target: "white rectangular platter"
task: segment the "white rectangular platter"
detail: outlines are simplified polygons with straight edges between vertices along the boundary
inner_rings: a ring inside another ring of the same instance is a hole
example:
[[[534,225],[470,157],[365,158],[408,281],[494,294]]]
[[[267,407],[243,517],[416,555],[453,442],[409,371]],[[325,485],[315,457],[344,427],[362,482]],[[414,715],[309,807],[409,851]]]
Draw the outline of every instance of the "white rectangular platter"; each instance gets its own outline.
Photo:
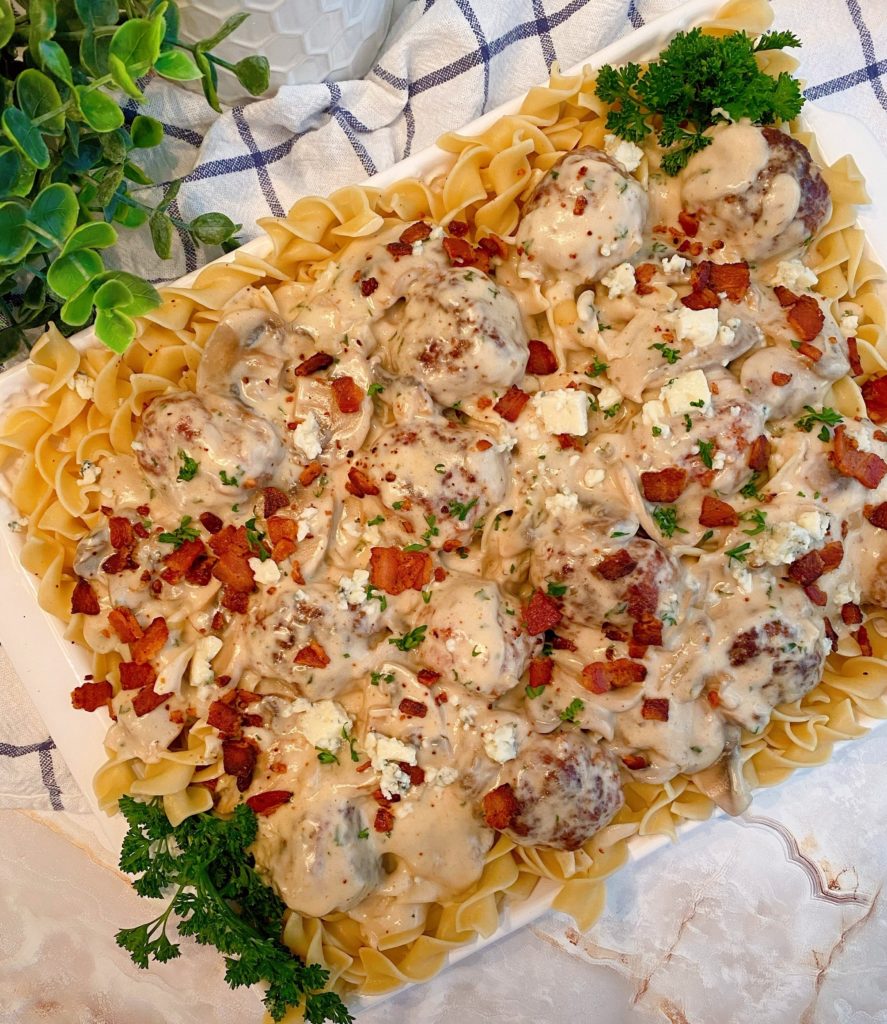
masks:
[[[102,741],[108,724],[102,715],[88,715],[72,710],[68,693],[90,671],[88,654],[64,638],[62,625],[38,607],[36,582],[19,564],[21,536],[9,528],[8,522],[15,519],[14,511],[3,498],[0,523],[0,640],[77,782],[93,810],[106,846],[116,856],[125,827],[119,818],[109,819],[98,807],[92,789],[92,777],[102,761]],[[887,266],[887,179],[882,172],[887,158],[862,123],[853,118],[824,111],[807,102],[802,119],[814,133],[826,161],[830,163],[850,152],[864,175],[872,203],[860,211],[859,222],[869,240],[870,255]],[[659,51],[671,35],[713,15],[722,5],[724,0],[693,0],[596,53],[568,71],[577,73],[585,63],[596,66],[648,58]],[[542,881],[531,898],[506,910],[500,929],[489,939],[479,939],[453,951],[450,963],[464,959],[478,949],[536,919],[548,909],[555,886]],[[368,185],[381,188],[403,178],[435,176],[453,157],[434,145],[366,181]],[[24,363],[0,375],[0,413],[26,400],[33,387]],[[502,115],[517,112],[523,97],[518,97],[462,127],[461,134],[478,134]],[[667,841],[662,838],[642,838],[632,842],[632,859],[644,858]],[[267,255],[271,246],[265,235],[246,244],[244,250],[257,255]],[[74,339],[79,348],[99,344],[88,329]],[[357,1000],[355,1007],[378,1003],[377,999]],[[193,274],[175,283],[187,286],[197,275]],[[230,261],[230,254],[218,262]]]

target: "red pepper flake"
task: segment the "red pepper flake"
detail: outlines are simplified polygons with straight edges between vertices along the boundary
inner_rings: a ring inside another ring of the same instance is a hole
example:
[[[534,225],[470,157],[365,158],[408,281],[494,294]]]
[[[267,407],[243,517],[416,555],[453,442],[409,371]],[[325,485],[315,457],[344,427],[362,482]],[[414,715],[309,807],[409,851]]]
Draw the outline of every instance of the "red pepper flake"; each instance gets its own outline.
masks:
[[[72,594],[71,605],[72,614],[98,615],[100,611],[99,601],[90,583],[86,580],[78,577]]]
[[[360,289],[361,293],[365,298],[371,295],[378,289],[378,281],[373,277],[367,277],[360,281]]]
[[[247,805],[258,815],[268,815],[278,808],[291,800],[293,793],[289,791],[279,790],[272,790],[252,795],[246,801]]]
[[[493,405],[494,410],[505,420],[511,422],[516,421],[530,399],[530,395],[514,385]]]
[[[699,518],[699,524],[708,528],[717,527],[734,527],[738,525],[739,519],[737,512],[729,503],[709,495],[704,495]]]
[[[559,624],[562,618],[562,609],[560,603],[540,590],[536,590],[523,610],[523,615],[527,631],[531,635],[537,635],[554,628]]]
[[[499,831],[509,828],[520,810],[519,803],[510,784],[505,783],[488,792],[483,799],[483,806],[484,818],[488,826]]]
[[[74,688],[71,692],[71,704],[74,709],[92,712],[103,706],[108,706],[113,694],[113,689],[110,681],[105,680],[96,682],[88,682]]]
[[[322,371],[330,367],[334,362],[333,356],[323,352],[317,352],[301,362],[296,366],[294,372],[297,377],[306,377]]]
[[[669,719],[669,700],[666,698],[648,698],[643,701],[641,713],[643,719],[667,722]]]
[[[657,472],[641,472],[641,484],[644,497],[647,501],[671,503],[678,499],[686,486],[688,474],[685,470],[675,467],[669,467]]]
[[[315,640],[311,640],[308,645],[299,650],[294,659],[295,664],[311,667],[319,668],[323,668],[330,664],[330,659],[322,645]]]
[[[873,650],[867,630],[865,626],[860,626],[852,635],[857,642],[860,648],[861,654],[866,657],[873,657]]]
[[[548,375],[554,373],[558,368],[557,358],[548,346],[540,340],[532,339],[529,343],[529,356],[526,368],[526,373],[536,375]]]
[[[408,698],[403,698],[400,702],[398,708],[400,713],[408,717],[423,718],[427,715],[427,705],[419,701]]]
[[[342,376],[335,379],[330,383],[337,406],[342,413],[349,414],[358,412],[361,408],[365,393],[350,376]]]

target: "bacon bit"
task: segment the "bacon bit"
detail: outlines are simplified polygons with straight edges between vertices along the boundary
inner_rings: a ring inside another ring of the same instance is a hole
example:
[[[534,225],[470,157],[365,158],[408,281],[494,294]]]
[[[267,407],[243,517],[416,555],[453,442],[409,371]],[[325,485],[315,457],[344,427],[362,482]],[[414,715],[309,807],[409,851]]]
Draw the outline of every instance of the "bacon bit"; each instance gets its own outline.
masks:
[[[119,516],[112,516],[109,521],[110,539],[111,546],[116,550],[132,548],[134,542],[134,535],[131,521],[128,518]]]
[[[90,583],[86,579],[78,578],[72,594],[71,607],[72,614],[98,615],[100,611],[99,601]]]
[[[635,269],[635,285],[634,289],[635,293],[641,296],[651,294],[656,290],[651,284],[652,279],[656,272],[656,266],[650,263],[644,263],[639,265]]]
[[[296,377],[306,377],[322,371],[330,367],[334,362],[334,358],[329,354],[322,352],[318,352],[299,363],[295,368],[294,372]]]
[[[584,450],[583,446],[580,440],[577,436],[568,434],[557,434],[556,437],[558,441],[560,450],[575,450],[581,452]]]
[[[858,348],[857,338],[852,336],[847,339],[848,353],[848,358],[852,376],[860,376],[864,371],[861,363]]]
[[[379,495],[380,491],[377,485],[374,484],[368,474],[356,467],[351,467],[348,473],[348,479],[345,485],[346,491],[358,498],[362,498],[368,495]]]
[[[638,661],[642,661],[647,652],[647,645],[635,642],[636,641],[630,639],[628,643],[628,652],[629,658]]]
[[[115,575],[128,570],[133,570],[139,566],[132,557],[131,550],[126,548],[116,551],[105,560],[101,565],[101,569],[106,573],[110,575]]]
[[[212,535],[219,533],[223,527],[223,522],[216,514],[208,511],[200,513],[199,520],[205,529]]]
[[[230,737],[240,734],[240,715],[237,710],[225,702],[216,699],[210,706],[207,718],[207,723],[215,728],[224,736]]]
[[[262,490],[263,502],[263,516],[267,519],[275,515],[277,511],[289,505],[290,501],[289,497],[281,490],[275,487],[267,487]]]
[[[108,706],[114,692],[111,683],[106,680],[95,682],[88,682],[74,688],[70,693],[72,708],[92,712],[103,706]]]
[[[381,833],[389,833],[392,831],[395,821],[392,811],[388,808],[380,807],[377,811],[374,820],[374,831]]]
[[[136,511],[140,516],[146,517],[150,515],[150,506],[146,505],[140,505],[136,507]]]
[[[730,504],[722,500],[709,495],[704,495],[698,523],[708,528],[715,527],[736,527],[739,522],[738,514]]]
[[[620,658],[607,662],[593,662],[583,667],[580,682],[587,689],[594,693],[601,694],[615,688],[623,688],[644,680],[647,674],[647,668],[638,662],[624,658]]]
[[[867,629],[863,626],[860,626],[859,629],[852,634],[859,646],[862,655],[868,657],[873,656],[873,651]]]
[[[454,236],[461,237],[467,234],[469,230],[469,225],[465,222],[454,220],[449,223],[447,230]]]
[[[318,477],[322,475],[323,467],[321,463],[317,461],[313,461],[306,466],[300,474],[299,479],[300,484],[305,487],[310,486]]]
[[[412,245],[417,242],[426,240],[431,235],[432,229],[428,223],[420,220],[412,224],[405,229],[399,237],[400,241],[407,244]]]
[[[227,591],[240,592],[245,596],[254,590],[254,573],[249,563],[249,559],[252,554],[245,528],[241,526],[236,528],[229,525],[210,539],[209,546],[219,558],[212,570],[213,576],[223,584]]]
[[[708,702],[712,708],[716,708],[720,706],[721,701],[719,691],[715,690],[709,690],[706,695]]]
[[[797,351],[803,356],[810,359],[813,363],[820,361],[823,354],[821,350],[807,342],[803,342],[798,345]]]
[[[435,581],[439,583],[443,582],[447,578],[447,574],[445,569],[441,566],[437,566],[434,570],[433,576]]]
[[[368,770],[371,766],[372,762],[368,760],[356,767],[355,770],[358,773],[362,773]]]
[[[790,373],[786,373],[778,371],[774,371],[771,375],[771,380],[774,386],[783,387],[787,385],[791,382],[793,375]]]
[[[175,724],[183,725],[185,721],[185,715],[183,711],[178,709],[169,711],[168,716],[169,720]]]
[[[425,668],[424,668],[418,671],[417,677],[420,683],[430,688],[432,686],[441,678],[441,673]]]
[[[315,640],[311,640],[308,645],[299,650],[296,655],[294,660],[295,664],[318,668],[326,667],[330,663],[330,659],[322,645]]]
[[[200,556],[185,573],[185,579],[187,583],[196,586],[205,586],[209,584],[212,578],[212,571],[213,563],[208,556]]]
[[[792,563],[789,567],[787,574],[789,578],[803,587],[809,586],[826,573],[831,571],[841,563],[844,551],[842,543],[836,541],[828,544],[822,549],[809,552]]]
[[[504,242],[496,234],[491,234],[482,238],[478,242],[478,247],[490,257],[495,257],[504,258],[508,252]]]
[[[163,557],[162,561],[166,567],[161,574],[163,580],[172,585],[177,584],[198,558],[206,554],[206,549],[202,540],[196,539],[186,541]]]
[[[490,827],[499,831],[509,828],[521,808],[510,783],[505,783],[488,792],[483,798],[483,811],[486,824]]]
[[[249,787],[254,771],[258,754],[257,748],[251,741],[243,739],[230,739],[222,741],[223,765],[225,773],[235,777],[238,791],[243,792]]]
[[[815,584],[811,584],[803,588],[806,595],[813,604],[820,607],[824,607],[827,603],[827,595]]]
[[[477,399],[477,405],[478,409],[484,410],[488,408],[492,407],[493,403],[491,398],[487,396],[482,396]],[[490,446],[490,442],[486,442],[488,446]]]
[[[532,339],[529,343],[529,356],[526,367],[526,373],[536,375],[548,375],[554,373],[558,368],[557,358],[548,346],[540,340]]]
[[[863,615],[860,607],[856,603],[848,602],[842,606],[841,611],[842,622],[847,625],[857,625],[862,623],[863,619]]]
[[[445,691],[441,691],[434,697],[435,705],[438,707],[448,702],[448,696]]]
[[[573,216],[579,216],[583,215],[588,204],[588,200],[586,196],[581,195],[576,197],[573,208]]]
[[[168,625],[163,617],[156,617],[144,631],[142,635],[130,643],[130,650],[133,661],[142,664],[149,661],[159,653],[165,645],[169,636]]]
[[[643,494],[646,500],[652,502],[665,502],[670,503],[677,500],[685,488],[688,476],[687,471],[676,467],[669,467],[657,472],[643,472],[640,477]]]
[[[636,568],[637,562],[624,548],[608,556],[595,566],[593,571],[606,580],[613,581],[629,574]]]
[[[229,611],[242,614],[247,611],[249,599],[249,593],[241,590],[235,589],[225,585],[222,589],[221,605]]]
[[[666,698],[648,698],[643,701],[641,712],[642,718],[649,720],[653,720],[667,722],[669,719],[669,700]]]
[[[408,256],[412,254],[412,245],[401,241],[397,241],[386,244],[386,248],[390,255],[394,257],[396,262],[402,256]]]
[[[553,661],[549,658],[533,658],[530,663],[529,670],[529,685],[533,687],[546,686],[550,684],[553,676]]]
[[[523,610],[523,615],[527,631],[531,635],[537,635],[554,628],[559,624],[562,618],[562,609],[560,603],[540,590],[536,590]]]
[[[427,705],[419,701],[408,698],[403,698],[400,702],[398,708],[400,713],[408,717],[424,718],[427,713]]]
[[[751,444],[748,451],[747,460],[747,466],[755,472],[762,472],[766,470],[769,464],[770,452],[770,442],[766,435],[759,435]]]
[[[868,416],[877,424],[887,423],[887,374],[872,377],[862,385],[862,394],[866,404]]]
[[[211,621],[211,626],[213,630],[219,632],[223,630],[226,624],[224,614],[220,611],[215,612]]]
[[[818,336],[822,329],[824,322],[824,315],[816,299],[809,295],[802,295],[789,308],[787,315],[788,323],[803,342],[809,342]]]
[[[799,296],[783,286],[779,285],[774,287],[774,292],[781,307],[786,308],[794,305],[798,301]]]
[[[607,639],[616,642],[627,642],[629,636],[624,631],[614,624],[604,620],[602,627],[602,631]]]
[[[623,764],[630,770],[641,770],[646,768],[649,766],[649,762],[644,756],[631,754],[632,755],[625,755],[622,759]]]
[[[132,707],[136,717],[142,717],[166,702],[169,698],[169,694],[159,694],[154,691],[153,687],[146,687],[140,689],[133,698]]]
[[[740,302],[746,294],[750,286],[750,275],[748,263],[744,262],[718,264],[705,262],[702,266],[708,265],[708,271],[713,289],[719,293],[724,292],[729,300],[733,302]]]
[[[457,267],[462,267],[473,266],[475,263],[475,257],[471,246],[466,240],[458,238],[446,237],[443,241],[443,247],[452,264]]]
[[[513,384],[508,390],[495,404],[492,409],[508,422],[515,422],[530,399],[530,395]]]
[[[271,555],[273,561],[280,563],[293,554],[296,550],[296,543],[292,540],[284,538],[273,545]]]
[[[838,636],[827,615],[824,619],[824,624],[825,634],[831,644],[832,650],[836,648],[839,642]]]
[[[720,303],[717,293],[710,289],[706,288],[698,291],[691,291],[688,295],[681,297],[680,302],[686,307],[692,310],[698,310],[718,308]]]
[[[638,621],[634,622],[632,628],[632,643],[647,646],[661,646],[662,642],[663,623],[657,617],[647,614]]]
[[[340,412],[349,414],[358,412],[361,408],[365,393],[350,376],[342,376],[334,379],[331,384],[334,397]]]
[[[123,690],[134,690],[153,685],[156,678],[156,671],[152,665],[133,662],[121,662],[118,667],[121,686]]]
[[[577,650],[576,644],[570,639],[555,635],[551,640],[551,645],[554,650],[565,650],[573,652]]]
[[[693,238],[697,235],[699,228],[699,220],[697,215],[681,210],[678,215],[678,220],[685,235]]]
[[[246,804],[258,815],[268,815],[284,804],[290,801],[293,795],[291,791],[277,790],[272,790],[252,795],[246,800]]]
[[[845,425],[841,425],[836,428],[834,438],[834,449],[829,456],[831,463],[840,474],[855,479],[869,489],[877,488],[887,471],[887,463],[877,455],[860,451],[857,441],[846,433]]]
[[[267,519],[266,524],[270,541],[273,546],[283,540],[287,540],[294,541],[297,535],[297,521],[286,517],[275,516]]]
[[[887,530],[887,501],[876,506],[868,505],[864,506],[864,515],[867,521],[877,528]]]
[[[361,293],[364,297],[368,297],[376,291],[378,287],[378,281],[373,277],[367,277],[360,281],[360,289]]]
[[[482,439],[477,441],[475,446],[477,451],[484,451],[489,450],[492,446],[492,442],[486,439]]]
[[[149,537],[149,533],[146,527],[140,522],[133,524],[133,533],[140,539],[146,539]]]
[[[389,595],[398,595],[409,589],[420,591],[432,578],[432,563],[430,555],[426,552],[404,551],[395,547],[372,547],[371,551],[370,570],[370,583]]]

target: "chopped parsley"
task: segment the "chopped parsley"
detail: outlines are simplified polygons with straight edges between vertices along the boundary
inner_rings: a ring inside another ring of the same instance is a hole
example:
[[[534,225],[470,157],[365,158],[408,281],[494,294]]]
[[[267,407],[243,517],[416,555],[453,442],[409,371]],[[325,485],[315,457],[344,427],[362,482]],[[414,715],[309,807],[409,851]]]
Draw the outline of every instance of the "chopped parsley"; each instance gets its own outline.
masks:
[[[182,463],[177,476],[177,481],[186,482],[190,482],[197,474],[200,464],[183,450],[179,448],[178,455]]]
[[[659,437],[662,435],[662,431],[661,427],[657,426],[653,426],[651,429],[652,435],[654,437]]]
[[[384,385],[374,382],[369,385],[368,392],[368,396],[373,397],[384,392]]]
[[[528,699],[535,699],[542,695],[545,689],[545,686],[533,686],[527,685],[525,688],[525,692]]]
[[[592,363],[585,371],[585,375],[591,378],[596,378],[605,372],[608,368],[608,364],[601,361],[596,354]]]
[[[478,497],[475,497],[466,503],[461,503],[457,501],[448,501],[448,508],[451,515],[456,517],[460,521],[464,522],[470,511],[478,502]]]
[[[659,506],[652,511],[652,517],[657,524],[662,534],[667,537],[672,537],[675,532],[686,533],[687,531],[677,525],[677,509],[673,506]]]
[[[319,747],[314,748],[318,751],[317,756],[318,761],[322,764],[328,764],[339,763],[338,758],[333,752],[328,749]]]
[[[740,490],[740,495],[748,499],[762,501],[762,496],[758,490],[757,486],[758,478],[758,474],[754,473],[750,479]]]
[[[683,419],[684,424],[686,432],[690,432],[692,429],[692,421],[691,417],[689,413],[685,413]]]
[[[603,410],[604,415],[605,419],[615,417],[619,411],[622,403],[618,402]]]
[[[187,541],[196,540],[199,535],[199,530],[195,527],[191,526],[192,517],[187,515],[182,517],[179,525],[173,532],[164,532],[159,535],[158,539],[161,543],[172,544],[177,548],[181,546]]]
[[[406,652],[415,649],[424,641],[427,625],[421,625],[411,630],[401,637],[390,637],[388,642],[396,647],[399,651]]]
[[[740,563],[744,563],[748,552],[751,548],[751,542],[745,542],[725,552],[728,560],[734,560]]]
[[[260,560],[264,561],[270,557],[270,553],[266,547],[262,542],[265,537],[265,533],[259,530],[256,525],[256,518],[254,517],[245,523],[245,527],[248,543],[251,549],[255,551]]]
[[[367,601],[374,600],[378,600],[380,605],[380,609],[383,613],[387,609],[388,603],[385,593],[378,591],[373,584],[367,584],[365,589]]]
[[[348,743],[349,747],[351,761],[354,763],[359,763],[360,757],[355,748],[356,739],[353,735],[349,733],[347,726],[343,726],[341,734],[343,739]]]
[[[377,515],[377,516],[367,522],[367,526],[374,526],[379,525],[385,522],[385,517],[381,515]]]
[[[358,839],[367,839],[369,835],[369,830],[366,826],[358,832]]]
[[[673,365],[681,358],[680,352],[678,349],[667,346],[664,342],[651,344],[650,348],[659,351],[662,357],[668,364]]]
[[[443,463],[439,463],[434,466],[435,472],[443,475],[446,471],[445,465]]]
[[[755,509],[742,513],[741,518],[745,521],[751,522],[755,524],[753,528],[742,532],[749,536],[755,536],[763,532],[767,528],[766,519],[766,512],[761,509]]]
[[[806,432],[811,432],[815,423],[823,424],[817,435],[820,440],[827,443],[831,440],[831,432],[829,428],[835,427],[843,422],[843,417],[832,408],[824,407],[818,412],[811,406],[805,404],[804,408],[807,415],[798,420],[795,425]]]
[[[714,531],[710,529],[707,529],[700,539],[698,543],[700,545],[704,544],[710,540],[714,535]]]
[[[713,453],[715,446],[715,441],[704,441],[700,440],[698,442],[698,453],[704,465],[709,469],[713,468]]]
[[[564,596],[568,589],[566,584],[554,581],[549,581],[547,584],[547,594],[552,597],[559,598]]]
[[[416,543],[405,546],[403,551],[422,551],[429,547],[432,538],[438,536],[440,531],[436,524],[437,522],[436,516],[432,514],[426,514],[424,517],[428,527],[422,535],[423,543]]]
[[[576,723],[576,716],[585,709],[585,702],[578,698],[574,698],[567,707],[560,712],[559,717],[561,721],[571,723]]]
[[[378,686],[383,681],[387,683],[391,683],[394,681],[395,677],[393,673],[384,674],[378,671],[372,671],[370,680],[371,685]]]
[[[219,478],[222,484],[226,486],[239,487],[239,481],[236,476],[229,476],[226,471],[222,470],[219,474]]]

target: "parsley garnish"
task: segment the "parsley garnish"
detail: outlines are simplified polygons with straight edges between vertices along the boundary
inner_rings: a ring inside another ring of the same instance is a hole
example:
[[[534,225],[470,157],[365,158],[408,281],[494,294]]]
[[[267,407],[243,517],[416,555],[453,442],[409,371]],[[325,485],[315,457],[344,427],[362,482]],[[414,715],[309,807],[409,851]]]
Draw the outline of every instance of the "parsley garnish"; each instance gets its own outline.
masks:
[[[662,435],[662,431],[661,427],[657,426],[653,426],[651,429],[652,435],[655,437],[659,437]]]
[[[169,821],[158,797],[145,804],[123,795],[119,807],[129,826],[120,855],[120,870],[138,876],[132,884],[139,896],[159,899],[168,888],[174,890],[167,910],[148,923],[116,932],[117,944],[128,951],[137,967],[147,968],[151,959],[162,963],[180,957],[179,944],[166,935],[172,913],[178,916],[177,932],[183,936],[193,936],[200,944],[216,946],[226,957],[225,981],[233,988],[268,981],[264,1004],[275,1021],[281,1021],[289,1007],[297,1007],[305,1000],[304,1018],[319,1024],[324,1020],[345,1024],[353,1019],[337,994],[323,991],[330,973],[318,964],[307,965],[280,942],[285,905],[257,873],[247,850],[257,835],[256,816],[246,804],[239,804],[227,820],[206,812],[190,816],[174,827]]]
[[[746,521],[752,522],[756,525],[751,529],[742,531],[749,536],[755,536],[763,532],[766,528],[766,512],[761,509],[756,509],[742,513],[741,518]]]
[[[671,365],[675,364],[681,357],[680,350],[668,346],[664,343],[654,343],[649,348],[658,350],[663,358]]]
[[[387,683],[390,683],[394,681],[395,677],[393,673],[382,674],[381,672],[377,671],[371,672],[371,677],[370,681],[372,685],[378,686],[382,680]]]
[[[465,521],[469,512],[477,504],[478,496],[465,503],[461,503],[457,501],[448,501],[448,507],[450,514],[454,516],[460,521]]]
[[[439,463],[434,466],[435,472],[440,474],[444,474],[446,470],[444,463]]]
[[[314,747],[318,751],[317,756],[318,761],[322,764],[326,764],[339,763],[337,756],[333,752],[328,749],[319,747]]]
[[[247,540],[251,549],[255,551],[261,561],[264,561],[270,557],[270,553],[262,542],[265,537],[265,533],[259,530],[256,525],[256,518],[254,517],[245,523]]]
[[[411,630],[401,637],[390,637],[388,642],[393,645],[399,650],[404,652],[412,650],[418,647],[425,640],[426,625],[421,625]]]
[[[222,470],[219,474],[220,481],[223,485],[235,487],[239,486],[239,482],[236,476],[229,476],[226,471]]]
[[[685,413],[683,419],[684,424],[686,432],[690,432],[692,428],[692,421],[691,417],[689,413]]]
[[[358,832],[358,839],[367,839],[369,835],[369,830],[366,826]]]
[[[751,547],[751,542],[745,542],[725,552],[728,560],[734,560],[741,563],[745,562],[746,556]]]
[[[608,368],[608,364],[601,361],[596,354],[592,363],[585,371],[585,375],[591,378],[596,378],[605,372]]]
[[[832,408],[824,407],[818,412],[811,406],[805,404],[804,408],[808,415],[796,421],[796,426],[808,433],[812,431],[814,423],[819,423],[823,424],[818,434],[819,439],[824,442],[830,441],[831,437],[830,427],[835,427],[843,422],[843,417]]]
[[[762,497],[757,488],[758,473],[754,473],[750,479],[740,490],[740,495],[748,499],[761,501]]]
[[[178,455],[182,462],[182,466],[179,470],[176,481],[189,482],[194,478],[198,471],[199,467],[199,463],[187,454],[184,450],[180,449]]]
[[[384,385],[374,382],[369,385],[368,391],[368,395],[371,397],[380,394],[384,391]]]
[[[535,686],[526,685],[525,690],[526,696],[530,699],[536,699],[544,692],[545,686]]]
[[[700,545],[704,544],[711,539],[714,535],[714,531],[710,529],[707,529],[700,539],[698,543]]]
[[[187,541],[198,539],[199,531],[196,527],[189,526],[192,521],[192,516],[183,516],[178,527],[173,532],[163,532],[158,536],[158,540],[162,543],[173,544],[177,549]]]
[[[388,604],[386,595],[382,592],[377,591],[376,587],[372,584],[367,584],[365,589],[366,593],[366,598],[368,601],[373,600],[378,600],[380,605],[380,611],[384,612],[387,608]]]
[[[566,584],[554,581],[547,582],[547,594],[552,597],[559,598],[564,596],[568,589]]]
[[[714,441],[701,441],[698,442],[698,453],[704,465],[709,469],[713,469],[713,459],[712,455],[715,445]]]
[[[574,698],[566,708],[559,713],[559,718],[564,722],[575,723],[577,714],[581,713],[584,709],[585,705],[583,701],[578,698]]]
[[[677,525],[677,509],[673,506],[659,506],[652,511],[652,517],[659,527],[663,535],[670,538],[675,532],[686,533],[687,531]]]
[[[654,130],[651,123],[655,117],[657,141],[666,151],[661,165],[670,177],[680,172],[691,157],[711,143],[711,137],[703,134],[706,129],[727,119],[715,110],[722,107],[733,121],[746,118],[759,125],[796,118],[804,102],[798,82],[785,71],[774,77],[759,69],[754,55],[763,51],[801,45],[792,32],[765,32],[757,41],[740,31],[717,37],[704,34],[698,28],[677,34],[658,59],[644,67],[633,62],[618,68],[607,65],[599,70],[596,93],[605,102],[616,106],[607,114],[606,129],[631,142],[640,143]]]
[[[374,526],[379,525],[385,522],[385,517],[381,515],[377,515],[377,516],[367,522],[367,526]]]
[[[341,734],[343,738],[349,745],[351,762],[359,763],[360,757],[355,748],[356,740],[349,732],[347,726],[343,726]]]

